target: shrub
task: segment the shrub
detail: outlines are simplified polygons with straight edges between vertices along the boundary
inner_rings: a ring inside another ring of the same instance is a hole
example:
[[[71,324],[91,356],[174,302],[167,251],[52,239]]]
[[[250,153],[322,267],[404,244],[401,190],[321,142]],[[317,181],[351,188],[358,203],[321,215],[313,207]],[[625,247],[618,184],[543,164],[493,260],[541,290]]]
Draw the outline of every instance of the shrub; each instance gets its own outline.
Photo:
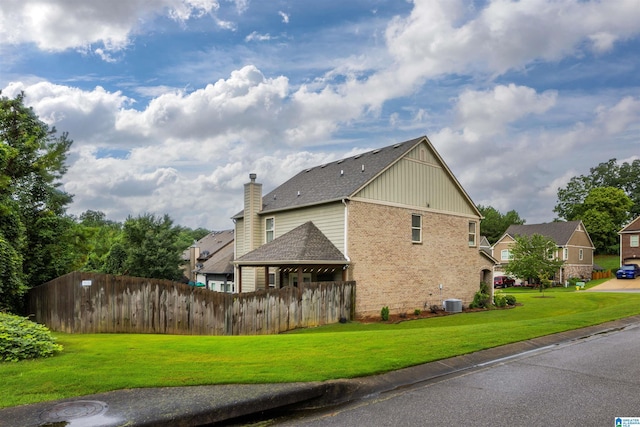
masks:
[[[496,293],[494,296],[494,302],[495,306],[500,307],[505,307],[507,304],[506,296],[504,294],[500,293]]]
[[[31,321],[26,318],[0,312],[0,361],[18,361],[23,359],[27,359],[52,356],[56,352],[62,351],[62,346],[56,343],[49,330],[44,326]]]
[[[390,307],[386,306],[381,309],[381,318],[383,321],[387,321],[389,318],[389,308]]]
[[[512,306],[514,306],[516,303],[516,297],[513,295],[505,295],[505,298],[507,305]]]
[[[470,303],[469,308],[489,308],[492,304],[489,285],[485,282],[481,282],[479,291],[475,294],[472,302]]]
[[[415,309],[414,311],[414,315],[418,316],[420,315],[422,311],[419,309]]]

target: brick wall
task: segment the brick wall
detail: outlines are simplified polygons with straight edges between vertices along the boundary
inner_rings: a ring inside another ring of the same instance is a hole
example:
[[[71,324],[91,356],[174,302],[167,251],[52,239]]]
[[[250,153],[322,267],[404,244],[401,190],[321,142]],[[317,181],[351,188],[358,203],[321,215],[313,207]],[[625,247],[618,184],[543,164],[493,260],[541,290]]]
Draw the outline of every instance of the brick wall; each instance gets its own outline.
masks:
[[[357,281],[356,304],[356,315],[361,316],[377,316],[383,306],[388,306],[392,313],[411,313],[416,309],[423,310],[434,304],[442,306],[442,300],[452,298],[461,299],[465,307],[470,303],[479,287],[482,269],[492,269],[492,263],[480,255],[477,247],[470,248],[468,244],[468,217],[448,215],[444,214],[356,201],[350,201],[349,205],[348,222],[348,254],[352,262],[349,273],[349,279]],[[419,244],[411,243],[411,214],[422,214],[423,243]],[[441,283],[444,289],[438,289]]]

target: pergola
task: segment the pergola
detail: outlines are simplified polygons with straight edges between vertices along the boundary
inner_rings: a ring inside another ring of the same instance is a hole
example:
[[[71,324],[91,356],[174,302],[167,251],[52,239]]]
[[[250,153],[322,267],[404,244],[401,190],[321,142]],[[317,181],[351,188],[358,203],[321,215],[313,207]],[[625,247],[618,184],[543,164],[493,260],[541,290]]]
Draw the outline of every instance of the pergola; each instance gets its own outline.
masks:
[[[242,292],[242,267],[264,268],[265,290],[269,285],[269,268],[278,268],[281,275],[295,273],[297,274],[297,283],[303,283],[303,273],[334,274],[339,270],[341,271],[341,280],[345,281],[349,261],[313,223],[310,221],[240,257],[234,261],[237,271],[235,279],[239,292]]]

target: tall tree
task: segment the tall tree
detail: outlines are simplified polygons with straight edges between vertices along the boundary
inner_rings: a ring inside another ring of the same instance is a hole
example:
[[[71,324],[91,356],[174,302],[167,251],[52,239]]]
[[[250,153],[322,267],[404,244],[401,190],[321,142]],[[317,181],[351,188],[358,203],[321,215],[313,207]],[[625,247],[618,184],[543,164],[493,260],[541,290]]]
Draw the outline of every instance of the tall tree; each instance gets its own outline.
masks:
[[[182,248],[178,246],[179,229],[173,226],[173,222],[167,214],[161,218],[150,214],[145,214],[135,218],[129,217],[125,222],[123,227],[122,244],[126,257],[121,274],[125,273],[132,276],[178,280],[182,279],[183,273],[180,268]]]
[[[576,219],[582,220],[593,242],[597,252],[607,254],[614,254],[618,252],[619,248],[619,241],[617,233],[629,219],[629,211],[634,204],[622,189],[611,187],[597,187],[590,190],[583,202],[576,211]]]
[[[481,233],[485,236],[491,244],[495,243],[503,234],[510,225],[523,225],[526,221],[520,218],[519,214],[514,210],[512,210],[503,215],[496,209],[490,206],[477,205],[478,209],[483,217],[481,224]]]
[[[539,234],[534,234],[530,236],[515,236],[515,243],[511,249],[511,255],[512,259],[505,265],[504,269],[507,274],[523,279],[531,279],[536,283],[541,283],[540,290],[542,291],[546,282],[548,282],[565,262],[555,257],[555,253],[557,249],[555,242],[551,239]]]
[[[616,159],[611,159],[590,169],[590,174],[573,177],[564,188],[559,188],[557,194],[558,201],[554,209],[559,218],[570,221],[577,219],[580,214],[584,212],[584,208],[581,206],[591,190],[598,187],[613,187],[623,190],[633,203],[628,212],[633,219],[640,215],[640,160],[637,159],[631,162],[618,163]]]
[[[24,105],[24,93],[12,99],[0,95],[0,203],[3,207],[0,217],[0,237],[4,238],[3,252],[7,268],[14,268],[17,262],[21,263],[19,270],[9,274],[12,289],[21,289],[18,294],[28,287],[53,278],[60,272],[68,272],[77,260],[71,259],[62,247],[73,243],[71,224],[64,218],[66,207],[72,200],[71,196],[60,189],[60,180],[67,169],[65,163],[71,143],[66,133],[58,136],[55,127],[51,129],[37,117],[33,110]],[[53,261],[56,265],[47,265]]]

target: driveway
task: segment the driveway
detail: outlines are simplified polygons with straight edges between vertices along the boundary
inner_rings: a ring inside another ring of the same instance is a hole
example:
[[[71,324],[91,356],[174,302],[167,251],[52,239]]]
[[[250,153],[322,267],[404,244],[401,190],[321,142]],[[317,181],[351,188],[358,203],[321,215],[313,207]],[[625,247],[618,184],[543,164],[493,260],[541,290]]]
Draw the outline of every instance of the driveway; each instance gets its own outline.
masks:
[[[634,279],[621,279],[613,278],[597,286],[591,288],[585,291],[605,292],[610,291],[640,292],[640,277]]]

